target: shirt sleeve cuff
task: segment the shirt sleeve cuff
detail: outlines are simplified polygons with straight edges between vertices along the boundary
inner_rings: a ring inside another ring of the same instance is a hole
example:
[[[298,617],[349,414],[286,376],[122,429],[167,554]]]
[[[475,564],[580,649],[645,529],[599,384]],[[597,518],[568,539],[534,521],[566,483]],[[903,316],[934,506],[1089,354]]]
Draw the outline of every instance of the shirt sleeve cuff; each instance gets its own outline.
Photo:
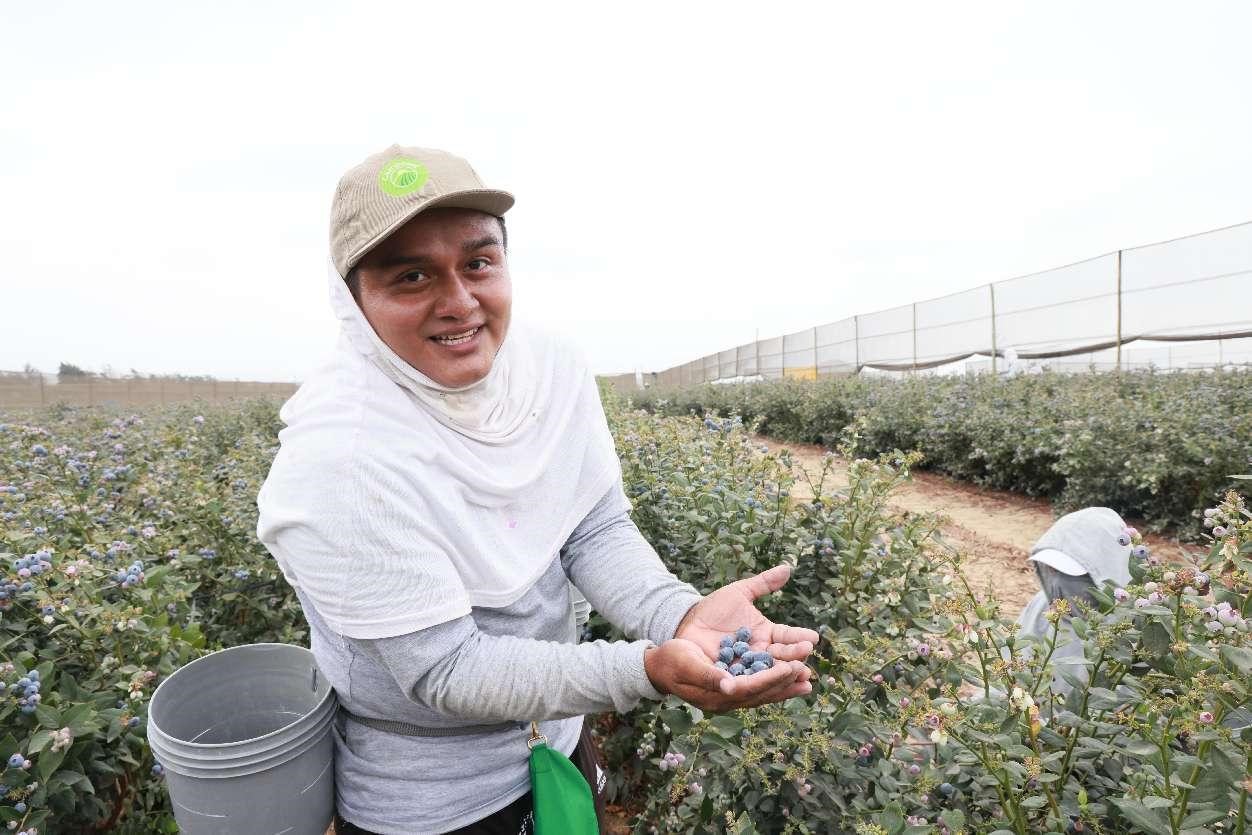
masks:
[[[638,684],[637,691],[639,698],[655,701],[661,701],[666,697],[655,688],[648,677],[644,663],[644,653],[647,649],[656,646],[650,641],[635,641],[633,645],[638,648],[634,657],[635,675]]]
[[[658,610],[651,623],[648,638],[657,645],[673,638],[678,627],[682,620],[693,606],[702,600],[702,596],[689,585],[684,584],[685,588],[675,592]]]

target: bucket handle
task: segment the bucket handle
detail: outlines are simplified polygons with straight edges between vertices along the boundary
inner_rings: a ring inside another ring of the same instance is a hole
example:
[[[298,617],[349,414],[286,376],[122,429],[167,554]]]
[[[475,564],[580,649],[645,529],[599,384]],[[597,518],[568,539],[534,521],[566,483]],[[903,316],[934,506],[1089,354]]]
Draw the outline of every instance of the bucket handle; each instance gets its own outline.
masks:
[[[317,689],[318,672],[319,672],[318,668],[316,666],[312,667],[311,686],[311,691],[316,691]]]

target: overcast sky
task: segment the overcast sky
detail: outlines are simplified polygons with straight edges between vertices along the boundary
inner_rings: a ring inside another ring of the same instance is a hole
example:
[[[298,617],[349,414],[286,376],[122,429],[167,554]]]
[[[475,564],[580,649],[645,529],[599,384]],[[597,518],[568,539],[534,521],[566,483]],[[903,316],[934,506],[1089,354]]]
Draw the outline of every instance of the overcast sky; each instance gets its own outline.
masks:
[[[282,3],[249,1],[208,3],[5,3],[0,11],[0,369],[54,369],[63,359],[96,370],[210,374],[221,378],[299,380],[333,344],[336,330],[326,299],[327,222],[331,194],[342,171],[392,142],[445,148],[468,158],[485,180],[518,197],[509,219],[515,313],[572,334],[600,371],[657,370],[736,344],[1046,268],[1117,249],[1252,219],[1251,4],[1243,3],[731,3],[573,3]]]

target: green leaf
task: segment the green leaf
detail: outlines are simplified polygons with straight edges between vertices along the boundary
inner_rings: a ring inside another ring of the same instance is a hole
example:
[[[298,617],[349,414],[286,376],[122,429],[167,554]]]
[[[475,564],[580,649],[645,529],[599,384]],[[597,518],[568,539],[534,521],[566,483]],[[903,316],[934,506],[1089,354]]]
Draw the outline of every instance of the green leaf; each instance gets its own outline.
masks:
[[[1159,796],[1150,795],[1144,797],[1142,800],[1143,805],[1149,809],[1164,808],[1173,806],[1173,801],[1167,798]]]
[[[1191,802],[1197,804],[1214,803],[1220,808],[1227,804],[1234,789],[1234,783],[1242,770],[1220,747],[1214,746],[1209,749],[1209,765],[1204,771],[1190,797]]]
[[[90,704],[82,703],[73,706],[66,710],[61,719],[63,725],[69,727],[74,735],[78,736],[95,731],[99,728],[100,724],[96,719],[95,712]]]
[[[1159,749],[1157,745],[1149,741],[1143,740],[1129,739],[1121,747],[1124,751],[1133,756],[1141,758],[1149,757],[1159,753]]]
[[[0,761],[7,761],[11,755],[19,750],[19,744],[13,734],[9,733],[0,739]]]
[[[70,769],[62,769],[55,774],[49,781],[49,786],[63,785],[70,788],[76,787],[89,794],[95,794],[95,790],[89,778],[80,772]]]
[[[1147,652],[1157,657],[1163,657],[1169,653],[1172,641],[1169,633],[1159,621],[1151,621],[1144,627],[1141,638],[1142,644]]]
[[[940,820],[947,825],[948,829],[953,832],[957,832],[963,828],[965,824],[965,815],[959,810],[955,809],[951,809],[943,812],[940,816]]]
[[[1227,816],[1225,812],[1215,809],[1208,810],[1199,810],[1191,812],[1182,822],[1181,826],[1183,829],[1203,827],[1223,819]]]
[[[61,727],[59,711],[51,707],[40,703],[36,708],[34,714],[40,725],[46,728],[57,729]]]
[[[1224,658],[1242,674],[1246,676],[1252,675],[1252,650],[1245,647],[1237,647],[1226,645],[1221,646],[1221,653]]]
[[[905,831],[906,825],[902,809],[898,803],[891,803],[879,817],[879,824],[891,835],[899,835]]]
[[[1170,835],[1172,831],[1167,818],[1164,813],[1147,808],[1141,802],[1128,798],[1111,798],[1110,802],[1133,824],[1143,829],[1150,835]]]
[[[40,777],[41,781],[47,782],[56,771],[61,764],[65,757],[68,749],[63,748],[55,751],[49,750],[40,755],[36,763],[36,770]]]
[[[692,724],[690,715],[684,709],[667,709],[661,711],[660,715],[664,723],[669,726],[673,734],[676,736],[686,733],[691,728]]]
[[[27,754],[32,754],[39,753],[53,741],[55,731],[44,729],[35,732],[31,737],[27,745]]]
[[[721,714],[713,716],[709,719],[710,725],[722,736],[728,738],[737,739],[743,727],[742,722],[733,715],[725,714]]]

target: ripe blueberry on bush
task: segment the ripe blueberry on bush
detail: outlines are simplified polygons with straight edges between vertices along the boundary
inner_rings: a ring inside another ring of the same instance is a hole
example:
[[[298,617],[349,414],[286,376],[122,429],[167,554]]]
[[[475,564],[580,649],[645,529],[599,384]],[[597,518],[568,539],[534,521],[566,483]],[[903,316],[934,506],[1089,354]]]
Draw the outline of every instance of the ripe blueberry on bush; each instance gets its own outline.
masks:
[[[939,793],[945,797],[951,797],[955,792],[955,788],[951,783],[945,782],[938,787]]]

